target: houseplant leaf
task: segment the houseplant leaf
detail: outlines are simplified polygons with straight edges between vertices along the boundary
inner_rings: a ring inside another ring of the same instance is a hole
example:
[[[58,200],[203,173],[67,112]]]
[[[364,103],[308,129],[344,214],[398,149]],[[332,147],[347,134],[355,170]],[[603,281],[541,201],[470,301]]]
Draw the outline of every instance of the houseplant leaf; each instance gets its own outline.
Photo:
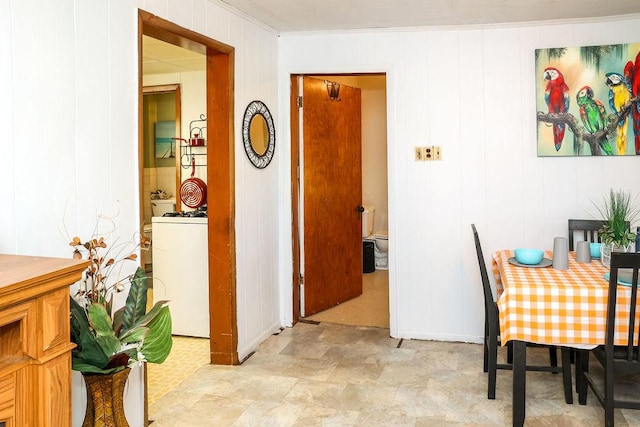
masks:
[[[165,306],[161,306],[159,313],[148,324],[149,331],[143,342],[141,350],[147,361],[153,363],[162,363],[166,359],[170,352],[172,347],[172,323],[169,308]]]
[[[612,245],[624,248],[635,241],[635,234],[629,230],[630,224],[635,221],[639,212],[632,199],[630,194],[622,190],[615,191],[610,189],[608,197],[603,197],[603,202],[595,205],[602,216],[607,222],[599,232],[599,236],[605,245]]]
[[[165,306],[168,301],[164,300],[158,302],[154,305],[150,311],[143,316],[137,319],[135,323],[131,325],[130,329],[124,329],[119,331],[119,337],[126,336],[131,329],[141,326],[146,326],[160,313],[161,309]]]
[[[98,372],[109,363],[109,357],[102,349],[89,327],[89,321],[83,308],[79,305],[75,299],[70,297],[71,318],[70,322],[71,330],[71,339],[77,346],[72,352],[72,361],[73,369],[82,372]]]
[[[123,308],[123,327],[125,330],[130,328],[146,313],[147,297],[147,293],[148,289],[147,284],[147,277],[145,272],[139,267],[138,267],[132,279],[130,288],[125,305]]]
[[[121,345],[112,328],[111,320],[104,306],[98,303],[94,303],[89,306],[88,312],[88,316],[93,327],[96,336],[96,340],[102,349],[104,353],[110,356],[119,351]]]
[[[119,339],[121,343],[126,344],[138,342],[142,341],[146,336],[150,328],[143,326],[135,326],[121,335]]]

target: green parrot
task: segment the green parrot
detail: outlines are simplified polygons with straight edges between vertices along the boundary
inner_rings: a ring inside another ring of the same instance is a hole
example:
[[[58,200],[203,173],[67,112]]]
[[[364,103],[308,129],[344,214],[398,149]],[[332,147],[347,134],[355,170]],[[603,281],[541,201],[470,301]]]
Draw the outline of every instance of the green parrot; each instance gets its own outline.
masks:
[[[606,114],[604,106],[602,102],[594,98],[594,94],[593,89],[589,86],[583,86],[578,92],[576,96],[577,103],[580,108],[580,117],[586,129],[592,134],[604,129],[606,125]],[[613,150],[605,136],[598,141],[601,148],[606,155],[613,155]]]

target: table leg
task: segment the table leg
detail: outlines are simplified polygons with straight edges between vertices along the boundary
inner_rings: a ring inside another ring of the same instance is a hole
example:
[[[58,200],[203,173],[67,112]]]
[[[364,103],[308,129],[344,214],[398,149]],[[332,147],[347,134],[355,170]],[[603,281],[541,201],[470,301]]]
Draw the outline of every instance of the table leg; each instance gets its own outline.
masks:
[[[513,423],[513,427],[521,427],[524,425],[525,415],[525,401],[526,379],[526,343],[522,341],[513,341],[513,386],[512,401]]]

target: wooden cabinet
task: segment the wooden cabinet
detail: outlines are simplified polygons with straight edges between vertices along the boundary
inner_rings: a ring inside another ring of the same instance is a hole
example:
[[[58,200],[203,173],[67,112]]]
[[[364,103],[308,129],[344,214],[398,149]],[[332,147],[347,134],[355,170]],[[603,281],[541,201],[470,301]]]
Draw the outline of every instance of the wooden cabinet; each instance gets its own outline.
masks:
[[[0,424],[9,427],[31,426],[44,427],[71,426],[71,351],[76,345],[70,342],[69,303],[69,286],[80,279],[82,272],[89,263],[83,260],[64,259],[0,254]]]

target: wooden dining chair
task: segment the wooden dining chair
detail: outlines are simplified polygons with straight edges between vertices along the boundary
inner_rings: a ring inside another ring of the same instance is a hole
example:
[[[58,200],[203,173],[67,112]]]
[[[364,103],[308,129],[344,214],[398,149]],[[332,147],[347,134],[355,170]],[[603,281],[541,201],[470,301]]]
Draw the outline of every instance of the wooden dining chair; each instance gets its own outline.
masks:
[[[494,299],[477,230],[475,224],[471,224],[473,233],[483,289],[485,314],[483,351],[484,361],[484,372],[488,372],[488,399],[495,399],[497,370],[512,370],[511,343],[507,344],[508,349],[507,364],[501,364],[497,363],[498,346],[500,342],[499,321],[499,314],[498,307]],[[526,371],[545,371],[555,373],[562,372],[565,395],[565,400],[568,404],[573,402],[571,372],[568,350],[562,348],[562,367],[557,367],[557,348],[553,346],[546,346],[528,343],[527,346],[548,347],[550,359],[549,366],[526,365]]]
[[[607,224],[607,220],[595,220],[573,219],[568,219],[569,248],[570,252],[574,250],[574,236],[576,232],[582,233],[583,239],[592,243],[601,242],[600,235],[599,237],[598,232],[602,227],[603,225]]]
[[[599,235],[599,231],[603,225],[607,224],[607,220],[597,220],[575,219],[568,219],[569,250],[570,251],[575,251],[575,246],[574,241],[576,233],[582,234],[583,240],[588,241],[591,243],[598,243],[602,241]],[[575,350],[570,350],[570,360],[573,364],[575,360]],[[576,385],[577,387],[577,380]]]
[[[638,274],[640,267],[640,253],[613,253],[611,259],[606,321],[605,344],[597,347],[590,351],[578,351],[577,367],[579,376],[577,380],[579,404],[586,405],[588,388],[592,389],[596,397],[604,409],[606,427],[614,426],[614,408],[640,409],[640,400],[626,400],[616,399],[614,395],[615,383],[616,378],[640,374],[640,347],[638,343],[640,335],[640,328],[635,321],[635,313],[639,310],[638,303]],[[633,273],[631,282],[636,286],[630,286],[631,293],[628,305],[623,307],[617,299],[618,291],[622,288],[618,285],[621,269],[631,269],[624,272],[628,274]],[[627,345],[620,346],[614,345],[616,326],[616,312],[622,310],[629,313],[625,327],[629,329],[626,337]],[[593,374],[589,372],[589,354],[594,355],[597,362],[602,365],[604,381],[596,381]]]

